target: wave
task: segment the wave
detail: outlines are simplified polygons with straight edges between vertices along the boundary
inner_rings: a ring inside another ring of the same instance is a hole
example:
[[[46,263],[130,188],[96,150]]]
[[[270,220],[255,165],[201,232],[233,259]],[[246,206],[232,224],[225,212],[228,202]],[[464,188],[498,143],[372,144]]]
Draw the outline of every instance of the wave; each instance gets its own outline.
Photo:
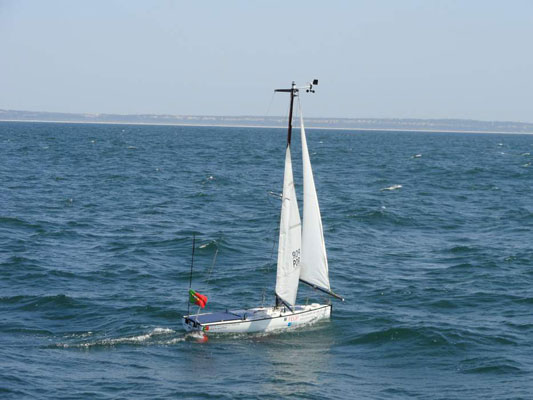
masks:
[[[415,341],[421,344],[432,345],[441,344],[452,344],[452,341],[447,338],[444,334],[440,333],[438,329],[432,328],[420,328],[398,327],[393,327],[363,334],[347,340],[346,344],[356,345],[365,344],[374,344],[378,345],[393,342]]]
[[[520,364],[512,360],[500,357],[478,357],[474,358],[462,360],[459,365],[459,371],[466,374],[509,374],[513,375],[528,372],[521,368]]]
[[[436,346],[447,346],[450,350],[457,349],[463,350],[474,344],[482,346],[507,345],[513,345],[517,344],[517,339],[508,335],[503,335],[493,331],[491,334],[481,334],[477,328],[426,326],[416,327],[400,326],[386,328],[346,338],[342,343],[348,345],[372,345],[376,346],[389,345],[415,346],[421,349],[430,349]]]
[[[468,253],[473,251],[477,251],[477,249],[476,248],[465,245],[459,245],[443,250],[443,252],[448,252],[454,254],[459,254]]]
[[[35,272],[33,271],[45,271],[46,269],[38,265],[38,260],[20,255],[16,255],[9,257],[6,261],[2,263],[2,267],[4,271],[8,268],[5,267],[16,267],[13,269],[19,270],[22,265],[27,273],[29,271]]]
[[[353,212],[347,215],[347,218],[353,218],[358,220],[369,225],[377,225],[412,226],[418,226],[419,222],[415,218],[407,216],[403,216],[396,213],[387,209],[382,209],[366,211],[367,212]]]
[[[8,226],[21,227],[37,229],[42,228],[42,225],[35,223],[27,221],[21,218],[15,217],[0,216],[0,226]]]
[[[4,325],[5,327],[0,328],[2,332],[20,334],[33,335],[50,336],[54,333],[48,330],[36,328],[30,328],[14,326],[10,327]]]
[[[18,304],[20,310],[26,311],[49,310],[53,310],[55,311],[73,308],[86,308],[88,305],[81,301],[63,294],[57,294],[59,295],[39,296],[33,296],[23,295],[0,297],[0,304]]]
[[[438,299],[440,300],[436,300],[429,303],[428,304],[429,307],[433,307],[439,309],[455,309],[459,307],[459,305],[454,302],[451,301],[446,299]]]

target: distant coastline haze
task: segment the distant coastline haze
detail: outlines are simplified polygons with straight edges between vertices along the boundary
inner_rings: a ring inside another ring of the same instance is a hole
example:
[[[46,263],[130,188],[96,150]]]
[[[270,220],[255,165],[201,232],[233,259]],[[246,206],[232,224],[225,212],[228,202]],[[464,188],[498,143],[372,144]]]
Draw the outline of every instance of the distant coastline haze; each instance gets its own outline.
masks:
[[[144,125],[212,126],[231,127],[286,128],[288,116],[232,116],[137,114],[104,114],[70,113],[38,112],[0,109],[0,122],[47,122],[70,123],[117,124]],[[487,133],[522,133],[533,134],[533,123],[527,123],[508,121],[487,121],[456,119],[387,119],[365,118],[315,118],[307,118],[307,128],[358,130],[407,131],[442,132]]]

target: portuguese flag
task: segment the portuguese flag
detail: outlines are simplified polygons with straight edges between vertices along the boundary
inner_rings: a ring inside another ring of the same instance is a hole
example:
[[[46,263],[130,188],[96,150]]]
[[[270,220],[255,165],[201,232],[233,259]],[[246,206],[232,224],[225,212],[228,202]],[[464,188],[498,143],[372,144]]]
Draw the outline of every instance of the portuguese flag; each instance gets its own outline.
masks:
[[[208,300],[207,296],[201,294],[191,289],[189,291],[189,300],[190,302],[199,306],[203,309],[206,305]]]

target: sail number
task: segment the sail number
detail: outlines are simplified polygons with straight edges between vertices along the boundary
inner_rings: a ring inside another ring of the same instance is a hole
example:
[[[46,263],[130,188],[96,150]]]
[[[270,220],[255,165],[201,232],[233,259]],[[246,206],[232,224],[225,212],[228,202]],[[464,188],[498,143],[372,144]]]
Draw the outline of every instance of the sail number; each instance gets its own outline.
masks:
[[[300,249],[298,249],[292,252],[293,262],[293,267],[295,267],[299,266],[300,262]]]

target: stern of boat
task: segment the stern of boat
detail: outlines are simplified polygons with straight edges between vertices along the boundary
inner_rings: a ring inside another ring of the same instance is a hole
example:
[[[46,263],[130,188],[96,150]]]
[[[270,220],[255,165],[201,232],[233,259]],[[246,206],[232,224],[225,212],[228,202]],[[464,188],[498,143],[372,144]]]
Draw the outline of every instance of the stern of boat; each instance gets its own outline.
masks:
[[[202,330],[201,324],[198,323],[191,319],[190,316],[183,316],[182,319],[182,325],[183,327],[187,332],[200,331]]]

